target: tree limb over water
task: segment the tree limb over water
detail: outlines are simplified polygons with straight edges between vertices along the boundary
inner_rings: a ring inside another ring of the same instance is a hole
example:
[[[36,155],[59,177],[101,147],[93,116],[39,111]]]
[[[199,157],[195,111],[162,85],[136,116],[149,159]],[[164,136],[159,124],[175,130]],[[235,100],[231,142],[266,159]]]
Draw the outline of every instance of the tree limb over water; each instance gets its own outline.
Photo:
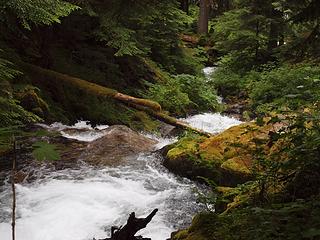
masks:
[[[69,84],[79,89],[81,89],[93,95],[101,97],[109,97],[114,99],[122,103],[126,104],[130,107],[141,110],[161,121],[166,123],[186,130],[190,130],[206,136],[212,135],[199,129],[193,127],[188,124],[168,115],[162,111],[160,104],[156,102],[151,100],[133,97],[125,94],[120,93],[116,90],[99,85],[82,79],[64,74],[51,70],[42,68],[38,66],[31,64],[21,62],[16,65],[21,67],[24,72],[31,76],[31,79],[36,79],[36,81],[53,81],[59,84],[63,83],[65,84]]]

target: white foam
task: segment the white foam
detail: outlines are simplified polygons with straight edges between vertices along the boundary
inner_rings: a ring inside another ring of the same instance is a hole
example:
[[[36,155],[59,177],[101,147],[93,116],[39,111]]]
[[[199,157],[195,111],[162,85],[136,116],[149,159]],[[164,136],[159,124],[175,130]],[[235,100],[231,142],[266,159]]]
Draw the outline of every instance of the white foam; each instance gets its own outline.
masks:
[[[38,125],[47,129],[55,131],[59,131],[63,137],[69,138],[71,139],[75,139],[79,141],[90,142],[100,138],[106,134],[103,130],[107,129],[110,126],[106,125],[97,125],[96,127],[92,127],[92,126],[89,121],[81,121],[79,120],[78,122],[71,126],[62,124],[63,123],[57,122],[56,122],[50,125],[40,124],[38,124]],[[72,129],[75,131],[69,132],[71,131],[66,131]]]
[[[141,133],[145,136],[151,139],[153,139],[157,141],[157,145],[156,143],[155,147],[156,151],[158,149],[164,148],[163,147],[174,143],[178,141],[178,137],[160,137],[154,134],[146,133]]]
[[[79,170],[65,170],[58,172],[46,173],[36,182],[31,184],[17,185],[17,211],[16,232],[17,240],[91,240],[94,236],[98,239],[109,236],[111,226],[124,224],[130,212],[135,211],[137,217],[147,216],[154,208],[159,208],[159,211],[147,228],[139,233],[154,240],[161,240],[169,238],[171,232],[175,230],[179,225],[175,219],[181,219],[181,221],[190,221],[197,208],[196,199],[192,190],[191,181],[183,182],[170,173],[159,171],[153,166],[148,164],[152,159],[141,156],[140,163],[120,168],[96,169],[85,167]],[[11,240],[11,231],[10,218],[8,214],[7,218],[0,221],[1,240]],[[4,203],[0,210],[0,216],[2,210],[10,211],[10,194],[0,194],[0,203]],[[10,192],[10,187],[8,183],[6,193]],[[192,213],[188,213],[188,209],[192,209]],[[181,201],[186,201],[182,206]]]
[[[211,75],[217,68],[218,67],[205,67],[203,70],[203,72],[208,79],[210,79]]]
[[[91,131],[81,132],[70,133],[62,131],[61,130],[61,135],[64,137],[71,139],[75,139],[79,141],[90,142],[91,142],[104,136],[105,134],[106,133],[102,131],[90,130]]]
[[[181,120],[188,123],[189,124],[193,127],[204,130],[204,131],[215,134],[223,131],[233,126],[241,124],[242,122],[234,118],[226,116],[224,116],[219,113],[203,113],[205,114],[200,114],[180,119]]]

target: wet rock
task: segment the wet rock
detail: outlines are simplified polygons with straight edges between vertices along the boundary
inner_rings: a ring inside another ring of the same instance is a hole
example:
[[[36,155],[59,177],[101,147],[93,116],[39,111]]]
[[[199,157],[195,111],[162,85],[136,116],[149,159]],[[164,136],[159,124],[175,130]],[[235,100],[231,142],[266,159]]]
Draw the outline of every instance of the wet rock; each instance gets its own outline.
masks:
[[[197,180],[199,176],[213,180],[217,185],[234,187],[249,180],[253,179],[253,152],[256,147],[255,143],[257,140],[263,144],[263,150],[265,155],[272,154],[281,143],[276,144],[270,142],[270,136],[284,127],[286,123],[278,123],[259,126],[252,122],[248,122],[232,127],[219,134],[209,138],[201,137],[186,137],[181,139],[176,143],[167,147],[162,151],[165,157],[164,166],[173,172],[186,177]],[[265,118],[264,121],[268,122],[271,118]],[[285,155],[282,157],[285,159]]]
[[[141,135],[127,127],[122,125],[114,125],[105,130],[106,135],[90,143],[82,156],[82,160],[91,164],[98,165],[107,165],[116,166],[122,164],[131,159],[136,157],[139,153],[149,152],[153,150],[155,145],[158,142]]]
[[[237,143],[240,137],[242,137],[241,141],[249,142],[250,137],[244,133],[247,127],[247,123],[241,125],[232,127],[224,132],[209,138],[202,137],[184,138],[177,143],[166,149],[165,155],[164,166],[173,172],[191,179],[198,180],[202,177],[210,179],[216,183],[223,186],[235,186],[251,179],[251,174],[250,170],[251,162],[251,158],[246,154],[240,154],[239,150],[232,146],[232,144]]]

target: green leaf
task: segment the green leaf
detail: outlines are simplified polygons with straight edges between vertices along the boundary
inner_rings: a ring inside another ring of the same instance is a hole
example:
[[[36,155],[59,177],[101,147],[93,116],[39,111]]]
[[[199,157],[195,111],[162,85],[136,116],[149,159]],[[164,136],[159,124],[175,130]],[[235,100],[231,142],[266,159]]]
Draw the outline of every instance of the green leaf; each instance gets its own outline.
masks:
[[[320,235],[320,229],[312,228],[309,229],[303,233],[303,236],[304,238],[313,239],[316,237],[319,237]]]
[[[41,161],[49,160],[50,161],[60,160],[60,155],[58,151],[56,149],[56,145],[47,143],[48,142],[37,142],[32,145],[34,149],[32,153],[33,156],[36,160]]]

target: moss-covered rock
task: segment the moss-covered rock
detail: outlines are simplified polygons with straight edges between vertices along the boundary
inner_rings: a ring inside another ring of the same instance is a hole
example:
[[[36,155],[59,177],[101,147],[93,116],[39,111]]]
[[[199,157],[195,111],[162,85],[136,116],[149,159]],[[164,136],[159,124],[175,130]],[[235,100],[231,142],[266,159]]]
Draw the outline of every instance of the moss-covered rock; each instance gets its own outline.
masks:
[[[182,138],[176,143],[170,146],[166,152],[164,164],[167,168],[176,173],[196,180],[198,176],[208,178],[214,181],[219,185],[226,186],[235,186],[240,183],[246,182],[252,178],[252,168],[253,164],[252,149],[256,148],[258,142],[262,142],[262,151],[266,154],[272,153],[276,145],[272,144],[270,149],[268,142],[271,133],[284,126],[280,124],[271,124],[261,127],[254,123],[246,123],[232,127],[217,135],[207,138],[197,136],[193,137]]]
[[[241,154],[239,148],[231,145],[239,141],[243,142],[244,141],[249,142],[252,136],[248,133],[245,132],[249,124],[243,124],[231,128],[218,135],[207,138],[201,137],[183,138],[177,143],[170,147],[166,154],[165,166],[172,171],[190,178],[195,179],[199,176],[211,179],[220,185],[233,186],[248,180],[251,177],[250,172],[251,158],[245,154]]]

